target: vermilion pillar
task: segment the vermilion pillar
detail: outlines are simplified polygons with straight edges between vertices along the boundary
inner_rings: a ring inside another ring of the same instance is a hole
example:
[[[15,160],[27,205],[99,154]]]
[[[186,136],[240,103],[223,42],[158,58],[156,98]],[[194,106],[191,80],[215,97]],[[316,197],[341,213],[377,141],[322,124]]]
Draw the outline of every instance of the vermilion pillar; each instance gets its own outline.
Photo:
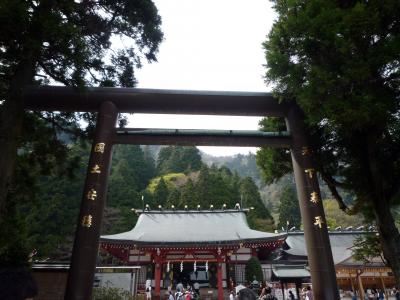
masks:
[[[315,300],[340,300],[336,279],[336,274],[333,261],[330,243],[325,216],[322,203],[316,170],[312,158],[312,152],[306,138],[302,113],[297,106],[293,106],[289,112],[286,120],[288,129],[292,137],[292,146],[291,153],[296,184],[297,191],[302,219],[312,282],[312,287]]]
[[[159,298],[160,294],[160,285],[161,277],[162,265],[162,261],[160,257],[158,256],[156,256],[155,261],[155,294],[156,298]]]
[[[72,255],[65,296],[65,300],[86,300],[91,298],[98,248],[101,225],[106,198],[107,184],[107,180],[109,172],[112,150],[112,141],[118,112],[115,106],[112,102],[103,102],[98,113],[96,129],[91,152],[80,210]]]
[[[217,262],[217,277],[218,295],[218,300],[222,300],[224,299],[223,294],[223,283],[222,265],[223,261],[221,257],[218,257]]]

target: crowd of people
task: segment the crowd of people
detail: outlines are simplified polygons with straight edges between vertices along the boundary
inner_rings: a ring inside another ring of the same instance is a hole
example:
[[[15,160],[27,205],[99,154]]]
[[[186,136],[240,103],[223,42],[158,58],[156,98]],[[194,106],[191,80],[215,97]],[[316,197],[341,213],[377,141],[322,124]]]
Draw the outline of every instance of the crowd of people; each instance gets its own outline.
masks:
[[[192,285],[188,284],[185,288],[181,281],[180,282],[176,284],[176,288],[175,292],[172,290],[172,286],[168,286],[167,296],[168,300],[196,300],[200,299],[200,289],[199,291],[200,286],[198,282],[196,282]],[[152,291],[151,282],[149,279],[146,283],[146,298],[147,300],[151,300],[152,295]]]
[[[382,289],[373,288],[371,289],[366,289],[364,292],[364,297],[363,299],[360,297],[358,292],[356,292],[350,291],[350,292],[346,294],[351,297],[352,300],[380,300],[389,299],[385,297],[387,296],[391,297],[390,299],[400,300],[400,291],[396,288],[394,288],[390,290],[386,290],[386,295],[384,290]]]
[[[229,294],[229,300],[278,300],[276,292],[272,285],[264,282],[261,287],[255,288],[250,285],[236,292],[235,290],[231,290]],[[185,288],[180,281],[176,286],[176,290],[172,291],[172,286],[168,287],[167,296],[168,300],[200,300],[200,295],[199,285],[196,281],[193,285],[188,284]],[[353,300],[383,300],[387,299],[383,290],[372,288],[365,291],[363,299],[356,293],[351,291],[345,295],[350,298]],[[309,285],[302,288],[298,297],[293,290],[286,290],[284,298],[286,300],[313,300],[313,295],[311,286]],[[393,290],[387,291],[395,300],[400,300],[400,291],[395,288]],[[146,284],[146,292],[147,300],[151,300],[152,290],[149,280]]]
[[[236,293],[232,290],[230,293],[229,300],[278,300],[275,289],[267,283],[263,283],[260,289],[255,289],[251,285],[246,288],[242,289]],[[286,291],[284,298],[286,300],[313,300],[313,295],[312,291],[311,286],[306,286],[301,290],[300,294],[300,298],[297,298],[294,292],[291,290]],[[259,291],[259,293],[256,292]]]

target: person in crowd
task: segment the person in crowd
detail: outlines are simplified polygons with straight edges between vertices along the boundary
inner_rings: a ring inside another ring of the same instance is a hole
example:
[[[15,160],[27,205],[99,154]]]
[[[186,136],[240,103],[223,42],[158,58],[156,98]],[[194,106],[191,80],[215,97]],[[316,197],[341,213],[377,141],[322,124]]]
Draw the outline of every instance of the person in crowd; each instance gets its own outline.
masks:
[[[266,297],[266,293],[267,295],[266,291],[266,287],[267,287],[265,283],[262,283],[261,286],[261,292],[259,298],[260,300],[264,300]]]
[[[365,292],[364,300],[369,300],[370,298],[370,294],[371,296],[370,290],[366,289]]]
[[[247,287],[248,288],[241,289],[238,293],[238,299],[241,300],[256,300],[258,299],[258,295],[252,289]]]
[[[182,292],[184,291],[184,287],[182,283],[183,282],[179,282],[176,286],[176,290]]]
[[[234,292],[235,291],[231,290],[229,296],[229,300],[235,300]]]
[[[145,289],[146,294],[146,298],[147,300],[151,300],[152,294],[152,289],[151,285],[146,283],[146,291]]]
[[[184,300],[185,296],[184,298],[183,287],[182,285],[182,289],[179,289],[177,285],[177,290],[175,294],[175,300]]]
[[[173,295],[172,291],[170,291],[169,290],[168,295],[169,293],[168,300],[175,300],[175,299]]]
[[[193,286],[194,288],[195,293],[198,294],[199,294],[200,284],[196,281]]]
[[[396,300],[400,300],[400,291],[396,286],[394,293],[394,295]]]
[[[311,288],[311,286],[307,286],[305,290],[305,292],[303,292],[304,297],[305,295],[305,300],[313,300],[313,294]]]
[[[289,291],[289,300],[295,300],[295,297],[292,291],[290,289]]]

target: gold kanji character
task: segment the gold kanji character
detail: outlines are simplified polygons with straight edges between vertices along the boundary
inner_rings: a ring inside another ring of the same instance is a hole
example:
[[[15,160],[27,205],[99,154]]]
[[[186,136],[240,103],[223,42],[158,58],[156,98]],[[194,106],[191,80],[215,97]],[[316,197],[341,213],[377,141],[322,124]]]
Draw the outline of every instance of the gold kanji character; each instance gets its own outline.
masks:
[[[321,227],[322,229],[322,224],[325,222],[323,221],[321,216],[316,216],[315,219],[314,225],[318,225],[320,229]]]
[[[306,147],[302,147],[302,152],[301,152],[303,156],[307,156],[311,154],[311,150],[310,148],[305,146]]]
[[[87,194],[87,198],[88,200],[92,200],[94,201],[97,197],[97,191],[93,189],[90,189]]]
[[[94,164],[96,165],[92,168],[90,173],[94,174],[97,173],[95,174],[99,174],[101,173],[100,166],[98,164]]]
[[[97,143],[94,148],[94,152],[100,153],[104,153],[105,143]]]
[[[87,227],[88,228],[92,226],[92,215],[85,215],[84,217],[83,215],[82,221],[82,225],[83,227]]]
[[[310,179],[313,178],[313,174],[315,173],[315,169],[311,168],[310,169],[306,169],[305,171],[306,175],[307,173]]]
[[[310,201],[314,203],[318,203],[319,201],[319,197],[317,192],[313,192],[310,194],[311,198]]]

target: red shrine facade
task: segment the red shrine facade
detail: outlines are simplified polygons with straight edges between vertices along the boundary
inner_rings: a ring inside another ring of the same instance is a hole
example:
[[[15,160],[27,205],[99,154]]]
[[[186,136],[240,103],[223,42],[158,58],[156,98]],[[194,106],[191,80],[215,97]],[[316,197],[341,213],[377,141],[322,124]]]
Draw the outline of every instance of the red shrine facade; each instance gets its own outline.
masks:
[[[232,288],[234,283],[244,283],[244,265],[250,257],[263,253],[268,253],[280,247],[285,242],[286,234],[275,234],[250,229],[247,222],[245,209],[226,210],[175,210],[164,210],[154,211],[150,210],[136,211],[140,214],[136,226],[130,231],[101,237],[101,248],[121,260],[128,265],[140,265],[146,274],[141,277],[142,285],[145,279],[154,279],[154,292],[156,296],[160,296],[161,288],[166,288],[179,282],[190,284],[196,281],[218,289],[218,300],[223,300],[223,288]]]

